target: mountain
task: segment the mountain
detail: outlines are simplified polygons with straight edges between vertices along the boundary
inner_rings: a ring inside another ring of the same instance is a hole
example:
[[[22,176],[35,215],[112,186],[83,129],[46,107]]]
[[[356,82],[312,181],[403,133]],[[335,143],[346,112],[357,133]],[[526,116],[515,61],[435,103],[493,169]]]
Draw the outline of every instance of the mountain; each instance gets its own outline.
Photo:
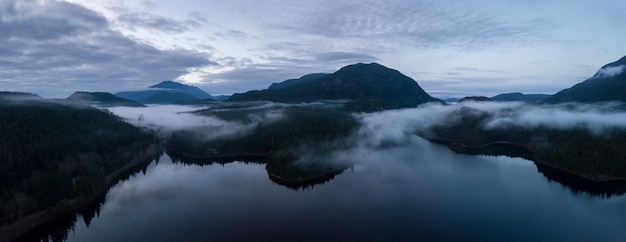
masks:
[[[116,96],[146,104],[170,104],[191,103],[196,100],[211,99],[215,99],[214,97],[197,87],[184,84],[172,81],[163,81],[163,82],[150,86],[148,90],[119,92],[114,95]]]
[[[616,62],[610,63],[604,66],[593,76],[582,82],[577,84],[570,88],[561,91],[543,101],[549,103],[578,102],[587,103],[600,102],[617,101],[626,102],[626,55]]]
[[[213,96],[212,96],[206,92],[197,87],[184,84],[172,81],[164,81],[160,83],[149,87],[152,88],[156,88],[174,90],[187,94],[194,97],[198,99],[205,99],[209,98],[213,99]]]
[[[353,101],[348,108],[359,111],[374,111],[379,110],[412,107],[428,102],[442,102],[438,99],[434,98],[428,94],[419,86],[417,82],[399,72],[376,63],[366,64],[360,63],[344,67],[332,74],[314,74],[272,85],[267,89],[234,94],[228,101],[252,101],[263,100],[288,103],[311,102],[321,100],[340,100],[349,99]]]
[[[525,94],[517,92],[515,93],[510,93],[500,94],[490,98],[494,101],[505,102],[513,101],[534,102],[540,102],[551,96],[552,95],[544,94]]]
[[[143,104],[130,100],[123,98],[117,97],[110,93],[104,92],[87,92],[77,91],[65,99],[68,101],[91,105],[106,106],[117,106],[140,107],[146,107]]]

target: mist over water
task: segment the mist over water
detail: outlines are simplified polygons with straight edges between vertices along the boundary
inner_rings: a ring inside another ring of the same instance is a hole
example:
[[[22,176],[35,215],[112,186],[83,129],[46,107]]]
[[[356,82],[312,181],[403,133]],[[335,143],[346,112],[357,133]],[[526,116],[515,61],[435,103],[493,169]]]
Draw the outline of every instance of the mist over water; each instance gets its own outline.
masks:
[[[174,162],[166,155],[150,165],[146,173],[139,173],[111,188],[98,216],[88,226],[79,218],[69,241],[389,241],[438,240],[521,241],[623,241],[626,237],[626,195],[603,197],[574,191],[543,176],[532,162],[517,158],[458,155],[445,147],[431,143],[417,136],[416,132],[448,120],[450,114],[464,107],[493,113],[492,127],[505,127],[511,123],[530,125],[549,125],[556,128],[586,127],[600,133],[608,128],[625,126],[619,104],[574,107],[566,105],[541,106],[518,103],[470,103],[449,106],[430,104],[415,108],[371,113],[355,114],[362,126],[351,137],[353,146],[316,158],[314,153],[306,153],[307,157],[318,161],[354,164],[350,168],[326,183],[301,190],[293,190],[272,182],[263,164],[239,163],[216,164],[201,166]],[[112,108],[113,112],[136,124],[163,130],[172,130],[210,125],[226,125],[235,132],[244,132],[246,124],[187,113],[201,108],[181,106],[154,106],[146,108]],[[143,121],[137,120],[138,110],[143,114]]]

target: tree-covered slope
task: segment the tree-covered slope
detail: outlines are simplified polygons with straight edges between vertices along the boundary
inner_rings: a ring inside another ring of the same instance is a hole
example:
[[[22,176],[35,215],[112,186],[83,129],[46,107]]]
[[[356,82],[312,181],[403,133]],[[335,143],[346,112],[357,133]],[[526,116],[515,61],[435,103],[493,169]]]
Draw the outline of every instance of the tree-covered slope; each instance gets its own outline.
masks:
[[[62,206],[59,202],[81,197],[88,197],[101,190],[105,183],[105,177],[128,163],[141,151],[153,143],[153,134],[130,125],[111,113],[93,108],[82,106],[77,108],[42,100],[38,102],[22,102],[0,103],[0,225],[7,225],[20,218],[51,207]]]

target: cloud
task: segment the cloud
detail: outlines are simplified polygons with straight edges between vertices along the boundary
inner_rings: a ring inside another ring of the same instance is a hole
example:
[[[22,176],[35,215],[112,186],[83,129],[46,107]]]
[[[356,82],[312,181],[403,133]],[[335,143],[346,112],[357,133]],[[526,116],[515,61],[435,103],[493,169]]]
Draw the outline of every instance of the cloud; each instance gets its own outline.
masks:
[[[594,77],[597,78],[604,78],[617,76],[623,73],[625,67],[624,65],[620,65],[618,66],[607,66],[603,68],[600,69]]]
[[[188,50],[178,49],[161,50],[128,37],[110,28],[109,23],[102,15],[75,4],[53,0],[33,1],[6,1],[0,2],[0,59],[0,84],[10,90],[36,92],[45,95],[61,96],[67,95],[76,90],[86,90],[111,91],[126,87],[144,87],[161,80],[174,79],[186,73],[188,69],[215,64],[207,55]]]
[[[486,124],[486,128],[506,128],[512,125],[531,127],[537,127],[541,126],[559,129],[569,129],[582,127],[587,129],[593,133],[599,135],[607,134],[614,128],[622,129],[626,128],[626,113],[621,105],[617,103],[606,103],[604,104],[569,104],[547,105],[536,105],[520,104],[516,107],[509,107],[503,106],[498,109],[493,109],[488,112],[496,115]]]
[[[513,24],[496,18],[485,13],[477,12],[472,4],[449,3],[442,1],[417,1],[396,0],[389,2],[369,1],[349,2],[338,4],[332,1],[313,1],[288,8],[289,14],[280,13],[284,8],[267,11],[274,12],[277,18],[268,20],[268,24],[278,29],[314,36],[320,36],[333,39],[359,39],[374,42],[390,41],[409,46],[426,48],[449,47],[453,46],[462,49],[482,48],[496,44],[515,44],[528,41],[536,28],[543,27],[536,23],[543,21],[539,19],[532,20],[527,23]]]
[[[521,126],[531,128],[541,126],[558,129],[586,128],[596,135],[603,135],[615,128],[626,129],[626,112],[621,103],[586,104],[535,105],[519,102],[464,102],[454,105],[426,104],[416,108],[395,110],[363,114],[357,116],[362,125],[357,139],[362,147],[378,147],[390,145],[401,145],[414,140],[417,133],[428,134],[428,130],[434,126],[454,122],[460,109],[468,109],[491,114],[491,118],[486,122],[484,128],[489,129],[496,129],[514,126]]]
[[[220,104],[204,107],[173,105],[152,105],[148,107],[134,108],[136,107],[117,107],[109,108],[110,111],[123,118],[128,122],[134,125],[149,128],[158,132],[159,136],[168,137],[172,132],[180,130],[192,130],[200,136],[207,140],[222,137],[232,137],[242,135],[252,131],[260,122],[273,122],[279,120],[283,117],[281,109],[275,109],[283,106],[276,106],[271,103],[256,103],[248,107],[229,107],[228,104]],[[246,123],[235,121],[228,121],[212,116],[200,115],[192,112],[207,108],[216,111],[223,110],[224,107],[240,110],[252,111],[247,117],[253,122]],[[253,110],[262,110],[263,112],[252,114]]]
[[[172,19],[159,16],[144,12],[124,12],[118,16],[116,20],[126,27],[132,29],[136,27],[140,27],[165,32],[176,33],[180,33],[188,31],[193,28],[197,27],[201,25],[199,22],[192,20],[183,21],[179,21]]]
[[[359,53],[341,52],[325,52],[321,53],[314,57],[315,61],[336,62],[346,62],[353,63],[362,62],[366,63],[373,62],[379,59],[371,55]]]

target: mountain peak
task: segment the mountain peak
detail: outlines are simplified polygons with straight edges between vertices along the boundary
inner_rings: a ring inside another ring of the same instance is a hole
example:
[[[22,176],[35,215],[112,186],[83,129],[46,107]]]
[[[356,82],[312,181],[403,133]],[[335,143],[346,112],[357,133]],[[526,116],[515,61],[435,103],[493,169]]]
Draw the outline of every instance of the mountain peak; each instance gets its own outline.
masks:
[[[377,63],[373,62],[374,63],[358,63],[342,67],[339,71],[344,70],[354,69],[367,70],[374,70],[379,69],[392,70],[394,70],[387,67]]]
[[[271,88],[259,91],[252,91],[241,94],[235,94],[228,100],[233,101],[246,101],[263,100],[292,103],[297,102],[311,102],[321,100],[341,100],[348,99],[352,100],[351,109],[361,111],[373,111],[398,108],[413,107],[426,102],[439,102],[439,100],[430,96],[420,88],[417,82],[396,70],[388,68],[377,63],[366,64],[358,63],[346,66],[331,74],[322,74],[306,75],[299,79],[292,79],[281,83],[273,84]]]
[[[197,87],[173,81],[167,80],[168,81],[163,81],[155,85],[149,86],[150,90],[118,92],[114,95],[145,104],[151,104],[158,103],[156,104],[177,103],[190,103],[194,100],[215,99],[210,94]]]

